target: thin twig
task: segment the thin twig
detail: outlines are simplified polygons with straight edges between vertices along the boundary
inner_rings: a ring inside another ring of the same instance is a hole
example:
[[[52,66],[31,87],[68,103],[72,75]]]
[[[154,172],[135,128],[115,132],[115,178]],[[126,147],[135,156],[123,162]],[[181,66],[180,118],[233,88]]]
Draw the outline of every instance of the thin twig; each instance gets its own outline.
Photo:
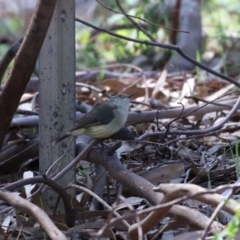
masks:
[[[165,29],[176,31],[178,32],[189,33],[188,31],[184,31],[170,28],[168,28],[164,26],[159,25],[152,22],[146,20],[140,17],[135,16],[127,14],[124,14],[124,15],[129,17],[138,19],[142,21],[150,24],[156,26],[161,27]],[[123,14],[121,13],[116,11],[108,7],[98,0],[96,0],[97,2],[105,8],[112,12],[119,14]]]
[[[233,193],[233,192],[232,188],[226,197],[226,200],[225,200],[220,203],[219,204],[213,213],[210,219],[209,218],[209,223],[204,230],[202,235],[201,238],[202,239],[204,240],[205,239],[210,228],[212,223],[213,223],[214,220],[218,213],[226,203],[227,200],[229,200]]]
[[[53,178],[54,182],[55,181],[59,179],[63,176],[70,170],[75,166],[76,166],[77,163],[90,151],[95,144],[96,144],[97,140],[93,139],[90,143],[76,158],[69,164],[63,169],[55,176]]]
[[[198,62],[194,59],[188,55],[183,52],[180,47],[177,46],[172,44],[164,44],[159,42],[155,42],[145,41],[135,39],[120,35],[100,27],[98,27],[87,22],[81,19],[77,18],[75,18],[75,21],[79,22],[97,30],[100,31],[104,32],[108,34],[116,37],[122,39],[129,41],[146,45],[154,46],[166,49],[170,49],[175,51],[179,53],[182,57],[186,59],[190,62],[201,68],[214,75],[218,77],[226,80],[231,83],[240,88],[240,83],[235,80],[232,78],[223,74],[217,72],[212,69],[211,69],[203,64],[202,64]]]

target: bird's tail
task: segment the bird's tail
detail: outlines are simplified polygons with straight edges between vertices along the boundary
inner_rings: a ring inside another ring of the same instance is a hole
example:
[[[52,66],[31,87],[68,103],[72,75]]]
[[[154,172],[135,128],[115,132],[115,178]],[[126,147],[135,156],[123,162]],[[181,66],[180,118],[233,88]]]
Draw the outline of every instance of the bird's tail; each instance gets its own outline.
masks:
[[[53,146],[57,144],[57,143],[70,136],[72,135],[69,133],[66,134],[56,140],[52,143]]]

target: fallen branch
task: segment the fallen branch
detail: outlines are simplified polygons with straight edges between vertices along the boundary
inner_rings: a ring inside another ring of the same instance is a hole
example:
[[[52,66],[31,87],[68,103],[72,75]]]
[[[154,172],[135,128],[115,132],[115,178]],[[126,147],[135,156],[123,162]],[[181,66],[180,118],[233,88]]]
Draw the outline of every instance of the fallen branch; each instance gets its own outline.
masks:
[[[66,237],[55,225],[44,211],[32,203],[20,197],[13,193],[0,190],[0,198],[1,200],[6,202],[13,207],[18,210],[26,213],[34,217],[36,220],[46,232],[52,240],[64,240],[68,239]]]

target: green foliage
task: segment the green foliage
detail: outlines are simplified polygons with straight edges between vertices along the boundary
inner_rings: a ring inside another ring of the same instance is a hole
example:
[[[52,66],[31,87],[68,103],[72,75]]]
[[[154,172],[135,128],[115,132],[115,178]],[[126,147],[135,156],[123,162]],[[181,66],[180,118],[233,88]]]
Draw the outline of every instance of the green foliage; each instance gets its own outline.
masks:
[[[226,44],[229,48],[233,44],[231,40],[233,38],[239,36],[240,32],[240,1],[236,0],[229,1],[225,0],[214,0],[210,1],[204,1],[202,4],[202,22],[204,34],[207,38],[206,44],[211,46],[211,48],[216,48],[221,54],[224,60],[226,52]]]
[[[87,178],[87,174],[82,170],[78,168],[78,174],[83,177],[86,178]]]
[[[213,37],[219,36],[220,38],[228,33],[240,33],[240,3],[238,0],[234,0],[230,1],[224,0],[218,1],[220,0],[213,0],[211,1],[204,1],[202,5],[203,7],[203,21],[204,27],[208,33],[209,36],[215,36]]]
[[[238,150],[239,146],[238,142],[238,138],[236,138],[235,145],[236,158],[235,159],[236,171],[237,179],[239,179],[239,154]]]
[[[114,62],[126,62],[130,63],[138,56],[144,55],[148,59],[150,64],[156,53],[164,52],[165,50],[129,42],[110,36],[105,33],[97,33],[93,35],[94,30],[89,27],[76,22],[76,57],[78,70],[90,67],[96,67],[104,65]],[[198,55],[199,60],[205,50],[209,48],[209,44],[214,46],[221,55],[224,60],[226,56],[226,45],[230,46],[234,48],[233,43],[229,40],[229,36],[239,36],[240,32],[240,0],[234,0],[230,1],[226,0],[213,0],[209,1],[202,1],[202,20],[204,39],[202,48]],[[152,22],[161,26],[155,26],[151,24],[135,18],[134,20],[140,24],[144,25],[144,27],[158,42],[169,43],[169,37],[172,30],[166,30],[162,26],[171,27],[172,23],[171,8],[166,4],[170,1],[162,0],[126,0],[121,2],[122,6],[127,13],[144,19],[149,22]],[[124,15],[112,12],[98,4],[92,16],[89,21],[97,26],[105,28],[110,28],[116,26],[120,27],[117,30],[111,29],[110,30],[121,35],[143,40],[150,40],[142,32],[134,27]],[[9,16],[0,22],[0,36],[9,35],[22,36],[24,21],[20,16]],[[120,12],[116,2],[111,0],[101,0],[103,4],[115,11]],[[5,47],[0,45],[0,58],[5,51]],[[239,66],[231,66],[233,70],[239,68]]]
[[[77,50],[76,54],[77,52],[76,58],[77,66],[79,62],[79,66],[80,64],[81,68],[88,67],[92,67],[101,64],[98,50],[95,47],[94,43],[89,43],[85,45],[85,47],[80,49],[79,53],[79,55]],[[83,65],[84,62],[84,67]]]
[[[84,27],[81,29],[77,30],[77,45],[81,51],[77,51],[77,65],[79,62],[79,68],[100,66],[110,62],[131,62],[134,57],[141,55],[152,56],[156,50],[155,48],[130,42],[113,37],[105,33],[101,33],[92,37],[90,33],[86,39],[86,31],[94,31],[88,27]],[[128,37],[144,40],[150,40],[142,32],[134,28],[129,21],[124,15],[111,12],[99,5],[97,11],[102,11],[101,18],[97,18],[92,21],[95,25],[106,28],[117,25],[121,27],[117,30],[111,30],[118,34]],[[164,18],[169,18],[163,14],[156,14],[156,7],[159,6],[159,1],[150,1],[128,0],[121,4],[122,6],[128,14],[142,18],[146,20],[160,25],[164,24]],[[144,24],[144,28],[149,32],[157,39],[164,41],[166,40],[166,36],[162,34],[162,30],[160,27],[145,23],[137,19],[133,19],[140,24]],[[116,11],[121,12],[117,6],[115,1],[102,1],[106,6]],[[160,35],[162,39],[158,39]],[[102,18],[103,15],[107,17]]]
[[[238,208],[236,212],[236,213],[233,218],[228,224],[226,229],[220,233],[215,236],[212,240],[221,240],[227,237],[228,240],[230,240],[234,239],[236,235],[239,230],[240,224],[240,208]]]
[[[104,33],[102,33],[92,38],[89,36],[88,40],[82,38],[81,34],[78,35],[78,43],[84,47],[86,51],[79,53],[84,56],[77,57],[82,67],[94,67],[111,62],[130,62],[137,56],[143,55],[152,60],[156,53],[164,50],[121,40]],[[203,30],[206,45],[203,45],[201,50],[198,54],[199,59],[213,41],[215,46],[224,60],[226,55],[224,44],[226,44],[230,34],[238,35],[240,32],[240,2],[237,0],[228,1],[224,0],[213,0],[211,1],[202,1],[202,14]],[[166,6],[166,1],[152,0],[127,0],[121,3],[123,7],[128,14],[143,18],[147,21],[160,25],[164,25],[167,27],[171,27],[172,21],[169,7]],[[126,18],[125,16],[111,12],[99,4],[96,10],[100,15],[91,21],[96,25],[104,27],[105,28],[117,25],[123,26],[122,30],[111,30],[124,36],[144,40],[150,40],[142,32],[134,28],[124,27],[126,25],[130,26],[131,24]],[[168,39],[171,31],[139,20],[140,19],[133,19],[140,24],[144,24],[144,28],[155,38],[159,41],[164,43],[168,43]],[[106,6],[116,11],[120,12],[115,1],[106,0],[102,1]],[[84,31],[92,31],[89,27],[84,27]],[[93,53],[87,53],[87,50],[91,50]],[[234,70],[239,66],[232,66]]]
[[[0,21],[0,35],[4,35],[13,34],[18,34],[19,31],[20,33],[23,27],[23,22],[17,18],[13,17],[9,17]]]

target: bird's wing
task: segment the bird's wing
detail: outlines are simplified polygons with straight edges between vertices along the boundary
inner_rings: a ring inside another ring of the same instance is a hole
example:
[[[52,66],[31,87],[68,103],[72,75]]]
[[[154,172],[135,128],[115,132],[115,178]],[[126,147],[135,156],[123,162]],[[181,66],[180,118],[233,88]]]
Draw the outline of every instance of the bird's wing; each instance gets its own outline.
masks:
[[[103,104],[96,105],[91,111],[86,114],[76,122],[76,126],[74,129],[76,128],[89,127],[98,125],[107,124],[111,122],[114,118],[114,112],[115,106],[110,105],[105,103],[101,103]]]

